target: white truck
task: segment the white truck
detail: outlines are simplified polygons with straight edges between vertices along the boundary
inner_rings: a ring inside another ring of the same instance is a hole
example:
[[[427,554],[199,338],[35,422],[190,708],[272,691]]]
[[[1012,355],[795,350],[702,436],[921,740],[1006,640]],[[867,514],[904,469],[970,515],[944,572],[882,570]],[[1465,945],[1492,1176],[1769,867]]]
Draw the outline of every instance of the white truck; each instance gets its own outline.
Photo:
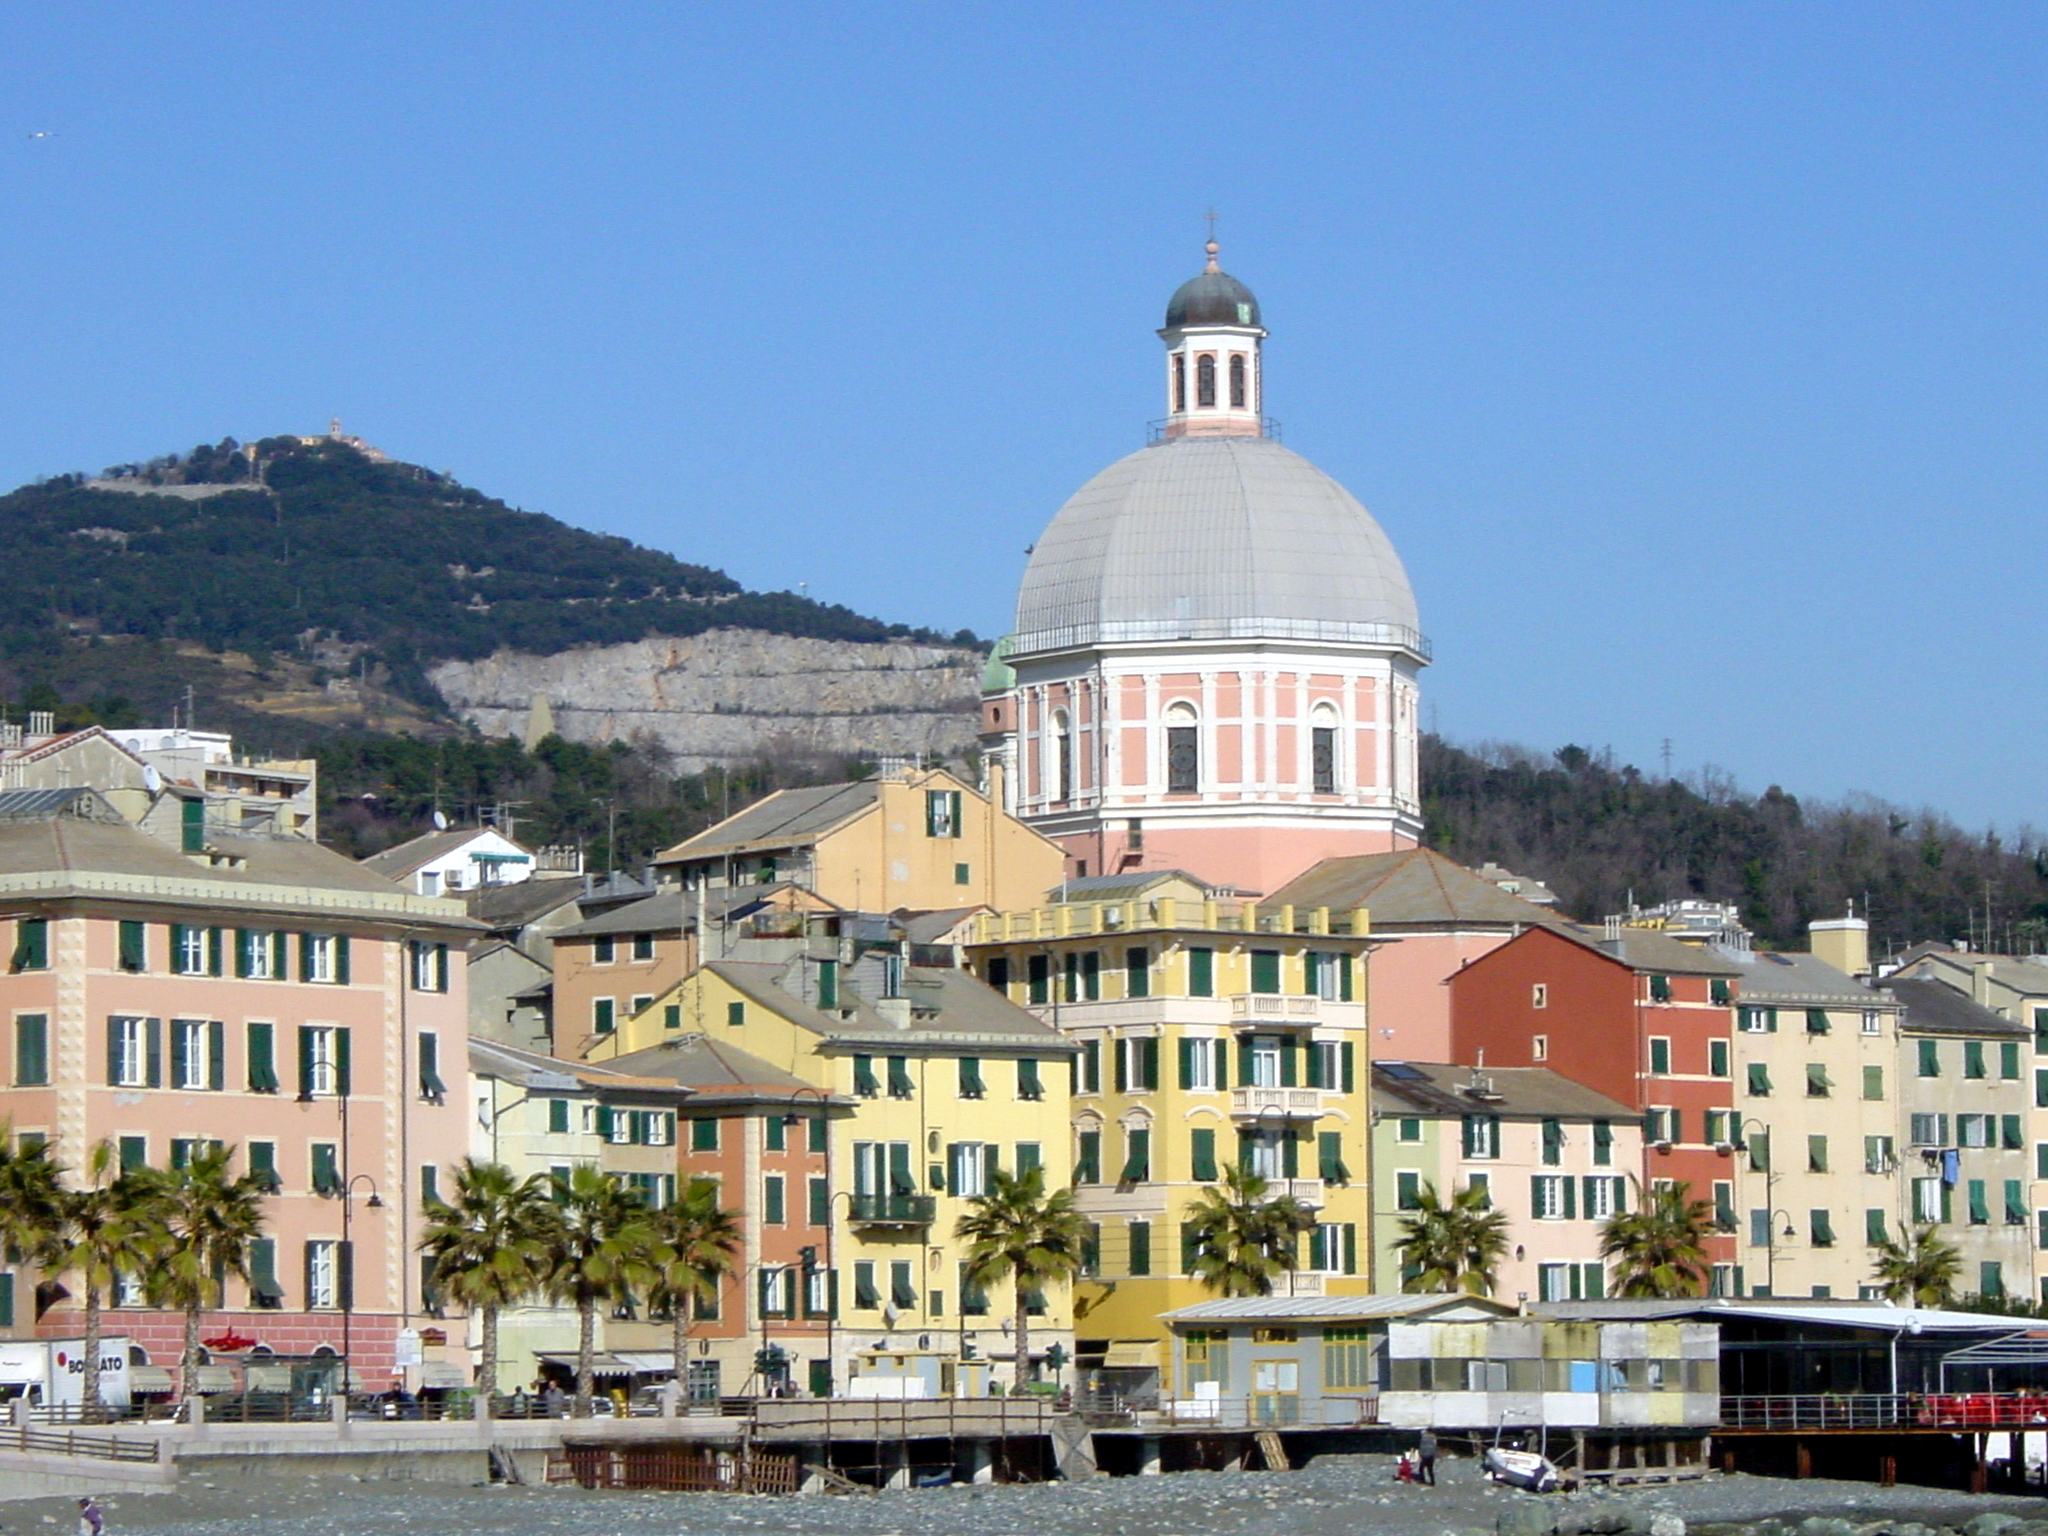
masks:
[[[50,1407],[78,1406],[83,1400],[85,1363],[82,1338],[55,1340],[0,1340],[0,1394],[10,1397],[27,1395]],[[132,1402],[129,1368],[131,1344],[126,1336],[107,1336],[100,1341],[100,1397],[104,1404],[126,1410]]]

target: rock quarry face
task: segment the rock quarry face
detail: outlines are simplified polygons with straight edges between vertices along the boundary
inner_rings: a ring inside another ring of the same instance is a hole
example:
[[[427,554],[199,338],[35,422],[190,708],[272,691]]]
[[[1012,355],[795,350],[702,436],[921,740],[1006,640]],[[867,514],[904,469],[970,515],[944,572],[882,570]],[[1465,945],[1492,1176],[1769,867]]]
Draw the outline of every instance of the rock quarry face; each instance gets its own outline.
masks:
[[[649,735],[675,754],[677,771],[697,772],[715,764],[739,764],[772,754],[949,756],[975,742],[981,655],[948,647],[823,641],[739,630],[716,630],[688,638],[655,638],[624,645],[580,649],[543,656],[501,651],[481,660],[443,662],[428,674],[451,708],[487,734],[524,737],[537,696],[546,698],[557,731],[571,741],[598,743]]]

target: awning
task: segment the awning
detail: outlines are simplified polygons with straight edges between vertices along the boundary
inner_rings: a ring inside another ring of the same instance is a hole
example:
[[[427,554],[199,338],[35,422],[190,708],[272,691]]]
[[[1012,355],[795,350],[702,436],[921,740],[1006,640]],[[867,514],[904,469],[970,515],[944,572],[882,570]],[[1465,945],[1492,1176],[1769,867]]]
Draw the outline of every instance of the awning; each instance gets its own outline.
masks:
[[[628,1376],[637,1374],[637,1367],[618,1357],[607,1354],[597,1354],[593,1360],[593,1373],[598,1376]],[[579,1368],[579,1356],[574,1353],[555,1353],[539,1352],[536,1357],[544,1362],[561,1368],[573,1373]]]
[[[615,1351],[614,1356],[637,1374],[673,1374],[674,1362],[673,1351]]]
[[[201,1394],[232,1393],[238,1390],[235,1373],[231,1367],[213,1365],[203,1365],[196,1368],[194,1388]]]
[[[293,1371],[291,1365],[261,1365],[251,1364],[245,1368],[246,1389],[251,1392],[291,1392]]]
[[[460,1389],[469,1385],[467,1373],[464,1367],[454,1362],[438,1361],[428,1361],[419,1366],[419,1386],[424,1389]]]
[[[128,1372],[130,1392],[147,1394],[168,1393],[174,1389],[171,1371],[165,1367],[150,1365],[130,1365]]]
[[[1156,1341],[1119,1341],[1111,1343],[1104,1357],[1103,1368],[1158,1368],[1161,1363],[1161,1343]]]

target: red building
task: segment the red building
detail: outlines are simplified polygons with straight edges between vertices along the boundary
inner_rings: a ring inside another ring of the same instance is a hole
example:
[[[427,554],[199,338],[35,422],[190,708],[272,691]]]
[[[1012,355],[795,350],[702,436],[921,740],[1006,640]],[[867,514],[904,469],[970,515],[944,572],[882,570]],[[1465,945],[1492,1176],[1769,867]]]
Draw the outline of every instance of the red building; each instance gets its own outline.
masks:
[[[1645,1121],[1642,1185],[1683,1180],[1699,1198],[1711,1199],[1729,1230],[1709,1244],[1718,1289],[1732,1291],[1734,1192],[1733,1144],[1741,1140],[1731,1066],[1738,965],[1710,950],[1647,929],[1558,926],[1531,929],[1468,964],[1449,980],[1453,1058],[1464,1065],[1511,1067],[1540,1065],[1643,1112]]]

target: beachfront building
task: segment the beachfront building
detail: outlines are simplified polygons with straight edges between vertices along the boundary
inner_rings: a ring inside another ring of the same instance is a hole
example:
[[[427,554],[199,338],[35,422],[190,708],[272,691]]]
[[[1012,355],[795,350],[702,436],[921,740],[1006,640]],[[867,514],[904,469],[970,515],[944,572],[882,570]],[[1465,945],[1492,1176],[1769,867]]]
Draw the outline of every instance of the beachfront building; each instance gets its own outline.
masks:
[[[458,904],[412,893],[301,837],[236,835],[209,829],[202,852],[188,854],[134,827],[91,789],[0,792],[0,940],[11,960],[0,985],[0,1059],[6,1070],[0,1117],[16,1138],[45,1140],[74,1171],[104,1142],[124,1167],[177,1165],[204,1142],[227,1143],[237,1169],[264,1174],[274,1185],[249,1281],[228,1280],[225,1308],[205,1316],[206,1336],[246,1336],[278,1363],[304,1366],[299,1386],[338,1386],[344,1359],[363,1383],[390,1384],[402,1330],[423,1326],[429,1313],[416,1254],[424,1196],[469,1149],[464,946],[474,928]],[[0,1275],[0,1336],[65,1337],[79,1332],[77,1281],[15,1269]],[[183,1318],[148,1305],[138,1273],[117,1280],[105,1327],[146,1349],[155,1367],[177,1362]]]
[[[1717,1218],[1738,1237],[1737,1295],[1828,1298],[1870,1295],[1879,1245],[1899,1239],[1911,1224],[1900,1171],[1899,1005],[1814,953],[1745,952],[1732,1061],[1737,1119],[1715,1139],[1728,1161],[1736,1187],[1732,1210],[1721,1204],[1722,1181],[1716,1181]]]
[[[605,1063],[621,1072],[675,1084],[683,1096],[675,1141],[680,1184],[707,1182],[716,1190],[718,1203],[738,1218],[740,1243],[719,1294],[691,1320],[692,1348],[683,1380],[690,1402],[715,1402],[721,1395],[783,1393],[795,1388],[818,1398],[845,1394],[848,1373],[834,1367],[836,1334],[843,1302],[835,1243],[832,1162],[833,1122],[851,1116],[856,1105],[728,1041],[686,1032]],[[664,1322],[662,1348],[670,1343]]]
[[[646,1051],[696,1032],[766,1063],[799,1083],[739,1084],[782,1098],[784,1116],[814,1114],[803,1095],[851,1103],[851,1114],[832,1119],[822,1162],[779,1174],[786,1213],[800,1177],[809,1229],[829,1228],[829,1266],[821,1253],[796,1306],[800,1323],[805,1294],[836,1310],[827,1359],[836,1391],[861,1394],[860,1373],[896,1356],[926,1358],[934,1369],[900,1390],[961,1389],[977,1376],[963,1362],[1013,1361],[1011,1288],[969,1282],[955,1225],[995,1172],[1042,1168],[1048,1189],[1064,1187],[1073,1177],[1066,1105],[1073,1048],[1055,1031],[965,971],[906,965],[902,940],[885,920],[833,920],[840,933],[755,941],[757,957],[707,963],[589,1047],[594,1061],[629,1060],[646,1073]],[[1074,1349],[1071,1288],[1063,1283],[1031,1298],[1031,1368],[1047,1375],[1047,1356],[1070,1361]],[[739,1177],[719,1171],[730,1205],[766,1227],[767,1174]],[[787,1297],[790,1234],[762,1238],[762,1261],[781,1273],[769,1293],[752,1281],[747,1305]],[[811,1178],[828,1175],[826,1222],[813,1222]],[[806,1341],[797,1386],[825,1380]],[[773,1335],[791,1318],[754,1314],[749,1331]],[[741,1132],[767,1144],[765,1123]]]
[[[1511,1301],[1597,1299],[1610,1293],[1605,1261],[1599,1249],[1604,1222],[1636,1202],[1642,1157],[1642,1118],[1620,1102],[1540,1067],[1477,1068],[1428,1062],[1376,1061],[1372,1068],[1374,1286],[1383,1290],[1408,1289],[1417,1278],[1399,1251],[1407,1222],[1431,1194],[1442,1202],[1475,1185],[1484,1187],[1489,1206],[1507,1214],[1508,1245],[1490,1294]]]
[[[1903,1179],[1901,1229],[1931,1227],[1964,1258],[1956,1293],[1992,1300],[2020,1293],[2031,1284],[2037,1250],[2037,1226],[2027,1197],[2036,1162],[2026,1134],[2035,1098],[2026,1074],[2032,1032],[2027,1026],[1999,1015],[1938,980],[1887,978],[1877,990],[1903,1007],[1897,1021],[1898,1128]]]
[[[1472,1067],[1544,1066],[1630,1108],[1644,1119],[1644,1149],[1639,1166],[1629,1170],[1645,1191],[1663,1182],[1684,1183],[1692,1197],[1733,1209],[1732,1126],[1736,1102],[1731,1066],[1737,990],[1745,968],[1713,948],[1613,919],[1602,929],[1559,923],[1530,928],[1449,977],[1454,1060]],[[1717,1232],[1708,1242],[1714,1294],[1733,1294],[1738,1251],[1734,1232]]]
[[[1077,1311],[1083,1363],[1092,1367],[1110,1358],[1157,1371],[1165,1365],[1162,1314],[1208,1295],[1192,1274],[1185,1209],[1231,1165],[1244,1167],[1314,1209],[1318,1219],[1281,1289],[1300,1296],[1367,1290],[1371,1235],[1367,1179],[1367,914],[1122,892],[1091,883],[1080,900],[979,917],[969,952],[974,969],[990,985],[1078,1049],[1068,1127],[1078,1201],[1097,1231],[1089,1276],[1078,1289]]]

